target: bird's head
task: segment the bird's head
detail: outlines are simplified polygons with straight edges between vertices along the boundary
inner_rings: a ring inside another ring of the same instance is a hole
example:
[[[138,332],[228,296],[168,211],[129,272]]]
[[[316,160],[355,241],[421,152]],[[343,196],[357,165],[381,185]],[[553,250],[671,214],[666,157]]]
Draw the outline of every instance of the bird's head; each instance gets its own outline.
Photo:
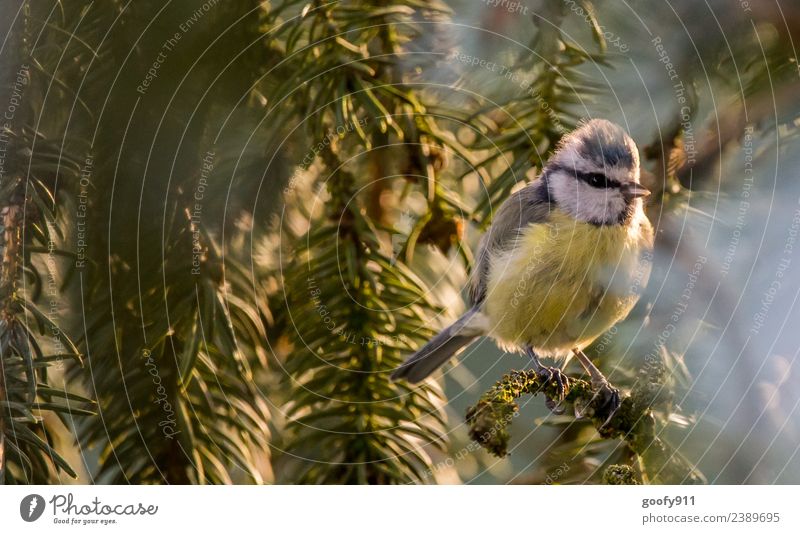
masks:
[[[627,224],[641,203],[640,198],[648,195],[649,191],[639,184],[639,157],[636,145],[629,135],[619,126],[606,120],[595,119],[585,123],[565,137],[545,167],[544,172],[551,197],[560,208],[578,220],[598,225]]]

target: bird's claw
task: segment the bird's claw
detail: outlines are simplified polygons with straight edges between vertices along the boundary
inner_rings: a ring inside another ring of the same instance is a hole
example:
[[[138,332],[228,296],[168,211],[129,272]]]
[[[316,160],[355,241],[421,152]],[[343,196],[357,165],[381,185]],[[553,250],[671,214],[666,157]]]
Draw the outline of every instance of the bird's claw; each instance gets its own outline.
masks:
[[[562,415],[565,411],[564,406],[560,403],[558,403],[549,397],[545,397],[545,405],[550,411],[552,413],[556,415]]]
[[[567,375],[563,373],[560,369],[552,367],[543,367],[538,372],[545,384],[555,382],[557,390],[557,394],[556,398],[547,397],[545,403],[549,410],[556,414],[562,414],[564,410],[561,403],[565,398],[569,384],[569,379]]]
[[[598,396],[598,408],[596,412],[600,417],[604,419],[604,423],[600,428],[604,427],[612,418],[618,410],[621,404],[621,398],[618,389],[610,385],[606,380],[598,384],[593,384],[595,391],[595,396]]]

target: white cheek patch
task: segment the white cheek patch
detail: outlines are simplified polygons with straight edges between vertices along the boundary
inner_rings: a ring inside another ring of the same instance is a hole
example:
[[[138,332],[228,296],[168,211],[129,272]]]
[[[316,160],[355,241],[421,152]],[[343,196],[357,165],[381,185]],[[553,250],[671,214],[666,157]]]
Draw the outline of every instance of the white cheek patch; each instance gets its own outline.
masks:
[[[550,182],[553,196],[558,206],[564,211],[577,218],[578,208],[578,193],[577,180],[571,177],[566,176],[560,172],[552,175]]]
[[[612,224],[618,222],[621,216],[627,207],[621,192],[618,188],[596,188],[571,176],[567,176],[562,173],[558,173],[551,177],[552,192],[555,200],[559,207],[580,221],[595,223],[605,223]]]

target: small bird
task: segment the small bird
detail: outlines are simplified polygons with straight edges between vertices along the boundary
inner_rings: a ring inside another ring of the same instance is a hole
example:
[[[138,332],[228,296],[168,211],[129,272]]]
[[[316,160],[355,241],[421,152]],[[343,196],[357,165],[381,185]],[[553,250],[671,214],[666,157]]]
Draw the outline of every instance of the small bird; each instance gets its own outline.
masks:
[[[610,395],[611,413],[619,406],[619,395],[581,350],[630,313],[650,275],[654,231],[643,210],[643,200],[650,192],[640,184],[639,152],[635,143],[621,127],[606,120],[595,119],[584,123],[564,138],[537,178],[509,197],[498,209],[490,227],[482,238],[469,281],[470,309],[397,368],[390,378],[418,383],[482,335],[492,337],[503,350],[527,353],[536,371],[557,383],[562,401],[568,379],[558,367],[545,367],[539,357],[547,357],[564,362],[573,353],[591,376],[593,386]],[[549,399],[548,405],[555,410],[556,404]]]

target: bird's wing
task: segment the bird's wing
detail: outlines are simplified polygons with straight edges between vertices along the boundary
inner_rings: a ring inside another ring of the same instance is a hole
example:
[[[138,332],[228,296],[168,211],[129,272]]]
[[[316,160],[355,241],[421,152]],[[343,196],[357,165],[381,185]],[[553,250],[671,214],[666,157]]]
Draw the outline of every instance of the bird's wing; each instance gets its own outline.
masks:
[[[469,280],[469,291],[470,299],[473,305],[479,305],[484,299],[486,290],[490,259],[494,255],[513,246],[521,230],[534,223],[542,223],[548,221],[552,206],[545,177],[538,179],[512,195],[503,203],[497,211],[489,228],[480,241],[478,252]]]

